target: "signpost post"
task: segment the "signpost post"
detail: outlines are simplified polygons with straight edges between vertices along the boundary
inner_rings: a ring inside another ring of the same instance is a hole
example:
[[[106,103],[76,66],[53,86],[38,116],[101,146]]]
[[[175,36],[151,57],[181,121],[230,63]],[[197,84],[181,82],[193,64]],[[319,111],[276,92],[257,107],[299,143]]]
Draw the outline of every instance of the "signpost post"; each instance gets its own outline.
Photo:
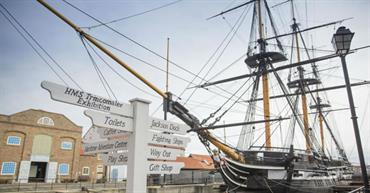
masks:
[[[147,148],[147,144],[142,140],[147,138],[147,124],[149,121],[149,106],[150,102],[145,100],[139,99],[133,99],[129,101],[133,107],[134,126],[132,135],[129,138],[128,161],[128,165],[129,165],[127,174],[128,176],[126,188],[126,192],[133,193],[143,193],[147,192],[146,183],[147,185],[147,174],[145,166],[147,165],[147,159],[145,153],[143,153]]]

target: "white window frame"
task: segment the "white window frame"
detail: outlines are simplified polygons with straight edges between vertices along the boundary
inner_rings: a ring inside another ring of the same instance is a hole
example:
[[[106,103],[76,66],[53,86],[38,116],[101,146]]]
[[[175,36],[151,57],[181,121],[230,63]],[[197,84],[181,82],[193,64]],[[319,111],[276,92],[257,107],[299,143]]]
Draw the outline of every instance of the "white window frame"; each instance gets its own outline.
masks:
[[[99,164],[98,166],[97,164],[96,171],[98,173],[103,173],[104,171],[104,165]],[[101,171],[100,172],[100,170],[101,170]]]
[[[21,144],[21,137],[13,135],[9,135],[7,138],[7,145],[20,146]],[[17,144],[9,143],[9,138],[11,138],[12,137],[20,139],[19,140],[19,144]]]
[[[85,176],[91,175],[90,174],[90,168],[86,166],[82,168],[82,175]],[[87,173],[84,173],[84,170],[87,169]]]
[[[69,164],[65,163],[61,163],[60,165],[59,163],[58,170],[58,175],[61,175],[66,176],[64,175],[69,175],[70,171],[68,170],[70,169]],[[66,165],[68,169],[67,168],[67,173],[61,173],[60,168],[62,165]]]
[[[73,148],[73,142],[69,141],[62,141],[61,144],[61,146],[60,146],[62,150],[72,150]],[[70,143],[71,145],[71,147],[69,148],[64,147],[63,144],[66,143]]]
[[[16,171],[16,169],[17,163],[15,162],[3,162],[1,166],[1,175],[14,175]],[[7,163],[14,163],[14,168],[13,173],[8,173],[4,174],[3,171],[4,167],[4,163],[5,165]]]

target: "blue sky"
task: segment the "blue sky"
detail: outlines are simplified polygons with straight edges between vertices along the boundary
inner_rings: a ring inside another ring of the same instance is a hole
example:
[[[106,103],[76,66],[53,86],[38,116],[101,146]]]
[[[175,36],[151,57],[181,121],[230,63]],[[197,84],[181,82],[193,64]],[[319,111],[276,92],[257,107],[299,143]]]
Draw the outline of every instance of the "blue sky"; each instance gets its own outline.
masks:
[[[166,53],[166,38],[170,37],[170,59],[182,67],[194,73],[198,72],[215,50],[230,29],[229,24],[233,24],[244,9],[210,20],[205,19],[226,9],[244,2],[238,1],[183,0],[164,8],[109,25],[164,57]],[[41,81],[46,80],[63,84],[50,69],[11,26],[1,14],[0,17],[0,114],[10,114],[30,108],[62,113],[86,130],[91,124],[90,120],[82,114],[84,109],[50,100],[49,93],[40,87]],[[0,1],[74,79],[85,90],[103,96],[107,95],[77,34],[67,25],[35,1],[23,0],[0,0]],[[368,0],[340,1],[326,0],[296,0],[297,17],[302,29],[311,26],[351,17],[354,19],[341,23],[355,32],[352,48],[370,45],[370,4]],[[116,0],[102,1],[83,1],[71,0],[70,2],[102,21],[110,21],[147,10],[172,2],[163,0],[157,1],[120,1]],[[125,102],[136,97],[152,100],[150,108],[152,116],[162,117],[162,111],[155,111],[161,103],[160,97],[151,96],[156,94],[119,66],[104,56],[111,66],[127,79],[146,92],[141,91],[127,83],[116,75],[95,56],[97,62],[119,101]],[[94,36],[158,67],[164,70],[166,62],[124,38],[103,27],[85,30]],[[251,18],[247,16],[245,21],[225,52],[210,73],[209,78],[237,58],[245,54],[249,35],[249,25]],[[353,89],[366,152],[370,155],[370,146],[365,140],[370,137],[369,106],[370,88],[367,86]],[[352,81],[370,80],[370,50],[366,49],[346,57]],[[187,107],[202,119],[206,117],[225,100],[202,90],[196,93]],[[335,112],[336,124],[341,127],[338,131],[342,137],[347,154],[351,152],[351,159],[356,161],[356,151],[351,151],[354,144],[354,140],[349,111]],[[165,74],[139,61],[117,52],[112,51],[160,88],[165,89]],[[330,43],[332,35],[340,24],[305,34],[309,47],[313,43],[317,49],[332,50]],[[61,1],[50,1],[52,6],[80,26],[91,26],[97,23]],[[284,5],[272,9],[276,23],[288,25],[291,23],[289,6]],[[345,90],[327,92],[334,108],[342,108],[347,106]],[[344,84],[341,67],[327,72],[327,85]],[[242,59],[237,64],[217,78],[215,80],[248,72]],[[186,88],[187,83],[175,77],[170,76],[170,91],[178,95]],[[186,152],[206,153],[194,134],[190,134],[193,141]],[[244,106],[227,116],[226,122],[240,121],[244,118],[240,111],[246,111]],[[174,66],[170,66],[170,71],[183,79],[192,80],[193,76]],[[339,59],[332,59],[322,65],[340,66]],[[213,109],[196,107],[199,101]],[[192,92],[189,88],[182,97],[184,101]],[[63,77],[72,87],[76,87],[64,74]],[[277,27],[282,32],[287,32],[289,28]],[[314,55],[325,55],[329,52],[319,52]],[[236,88],[233,84],[226,85],[232,90]],[[268,1],[273,5],[283,1]],[[216,131],[217,135],[222,135],[223,131]],[[230,138],[232,144],[238,138]],[[235,135],[237,131],[227,131]],[[366,161],[370,161],[369,155]]]

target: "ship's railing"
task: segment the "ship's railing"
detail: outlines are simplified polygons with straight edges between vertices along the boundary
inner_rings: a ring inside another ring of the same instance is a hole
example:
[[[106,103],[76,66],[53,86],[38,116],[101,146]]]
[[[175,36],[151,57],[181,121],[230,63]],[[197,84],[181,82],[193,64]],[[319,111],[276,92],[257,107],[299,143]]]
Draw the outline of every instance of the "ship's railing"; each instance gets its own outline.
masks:
[[[285,164],[284,159],[267,158],[266,157],[264,158],[250,159],[249,160],[247,156],[246,160],[247,158],[247,163],[249,164],[258,165],[265,166],[263,165],[276,166],[281,166]]]
[[[364,193],[365,192],[364,189],[365,191],[364,186],[361,187],[356,189],[349,192],[347,193]]]
[[[273,147],[267,148],[263,146],[249,146],[251,147],[247,150],[250,151],[257,151],[274,152],[287,152],[287,154],[290,150],[290,148],[280,147]],[[306,153],[306,150],[300,149],[294,149],[294,152],[299,153]]]
[[[290,148],[278,147],[273,147],[269,148],[258,146],[252,146],[246,151],[245,152],[245,159],[248,160],[248,163],[258,165],[263,165],[280,166],[285,165],[286,160],[286,156],[289,154]],[[294,151],[295,155],[301,155],[300,157],[307,154],[305,150],[297,149],[294,150]]]

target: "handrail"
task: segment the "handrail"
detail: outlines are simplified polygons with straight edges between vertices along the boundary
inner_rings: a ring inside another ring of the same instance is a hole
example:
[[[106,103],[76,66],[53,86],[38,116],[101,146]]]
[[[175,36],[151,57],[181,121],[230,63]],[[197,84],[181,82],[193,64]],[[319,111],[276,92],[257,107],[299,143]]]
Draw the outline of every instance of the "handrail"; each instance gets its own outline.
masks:
[[[358,188],[347,193],[363,193],[364,191],[364,186],[362,186]]]

